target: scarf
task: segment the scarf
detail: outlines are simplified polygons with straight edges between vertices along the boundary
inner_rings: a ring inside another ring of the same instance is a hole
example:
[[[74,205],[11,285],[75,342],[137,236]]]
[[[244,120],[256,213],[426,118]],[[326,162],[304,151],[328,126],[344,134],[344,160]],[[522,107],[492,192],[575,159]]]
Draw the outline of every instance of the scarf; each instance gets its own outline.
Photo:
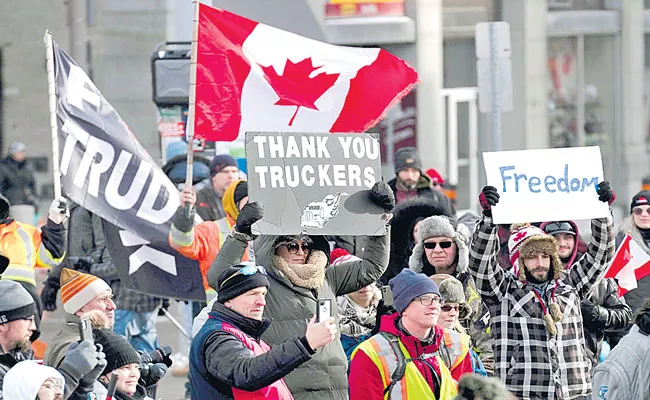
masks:
[[[324,252],[319,250],[312,250],[305,264],[291,264],[281,257],[273,255],[272,259],[273,265],[285,275],[290,282],[296,286],[311,289],[317,289],[323,286],[325,275],[325,270],[328,260]]]

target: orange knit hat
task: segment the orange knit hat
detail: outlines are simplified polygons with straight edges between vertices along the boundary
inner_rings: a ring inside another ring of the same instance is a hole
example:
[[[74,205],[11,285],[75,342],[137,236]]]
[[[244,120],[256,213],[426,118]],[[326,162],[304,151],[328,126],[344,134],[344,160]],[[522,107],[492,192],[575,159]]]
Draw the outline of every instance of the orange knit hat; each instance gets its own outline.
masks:
[[[60,276],[61,290],[61,295],[64,311],[70,314],[74,314],[97,296],[104,293],[107,290],[111,290],[111,287],[103,280],[96,276],[65,268],[63,268]]]

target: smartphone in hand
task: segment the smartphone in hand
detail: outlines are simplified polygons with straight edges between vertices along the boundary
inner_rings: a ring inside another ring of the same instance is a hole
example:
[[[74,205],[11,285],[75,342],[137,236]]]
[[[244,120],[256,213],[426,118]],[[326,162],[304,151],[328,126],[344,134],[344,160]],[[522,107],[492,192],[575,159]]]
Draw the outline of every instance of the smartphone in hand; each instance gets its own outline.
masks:
[[[392,291],[390,287],[391,286],[386,285],[381,287],[380,288],[380,289],[382,296],[383,301],[385,306],[392,306],[394,302],[393,297]]]
[[[332,299],[318,299],[317,304],[317,322],[321,322],[331,317],[332,317]]]
[[[91,321],[89,317],[82,317],[79,324],[80,336],[82,341],[85,340],[89,340],[94,343],[94,338],[92,330],[92,326]]]

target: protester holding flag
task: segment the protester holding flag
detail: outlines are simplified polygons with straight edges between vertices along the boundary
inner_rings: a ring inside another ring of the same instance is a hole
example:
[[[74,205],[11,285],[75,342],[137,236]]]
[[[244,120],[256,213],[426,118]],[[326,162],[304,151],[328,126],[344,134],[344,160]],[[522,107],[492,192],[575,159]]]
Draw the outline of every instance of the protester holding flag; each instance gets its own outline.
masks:
[[[228,187],[235,181],[239,179],[240,173],[237,162],[234,158],[228,154],[218,154],[211,160],[210,167],[210,184],[199,191],[196,195],[196,210],[198,215],[205,221],[215,221],[224,218],[227,214],[223,202],[223,198]]]
[[[636,245],[640,247],[646,253],[650,255],[650,191],[642,190],[633,197],[630,207],[630,215],[622,225],[616,238],[616,243],[618,247],[623,241],[625,235],[629,233]],[[636,289],[630,290],[623,296],[633,312],[640,308],[646,298],[650,297],[650,275],[637,280],[637,285]]]
[[[616,348],[611,351],[603,363],[596,367],[593,374],[593,388],[594,398],[614,400],[641,399],[650,399],[650,339],[650,299],[646,299],[644,304],[639,308],[635,317],[635,323],[631,328],[630,333],[621,340]]]
[[[209,302],[216,294],[215,290],[208,285],[207,274],[209,269],[226,239],[227,235],[231,233],[241,209],[248,201],[248,186],[245,180],[236,180],[229,185],[225,191],[221,200],[226,216],[217,220],[208,220],[194,226],[194,211],[200,208],[196,204],[198,196],[191,187],[184,188],[181,194],[181,204],[175,216],[169,232],[169,244],[182,255],[191,259],[198,260],[201,271],[206,292],[206,298]],[[249,255],[247,250],[244,254],[242,261],[249,261]],[[189,203],[191,212],[187,214],[186,207]]]
[[[483,213],[473,237],[470,253],[470,271],[476,282],[479,293],[489,309],[496,364],[496,374],[517,397],[523,400],[556,398],[569,399],[581,399],[591,394],[591,370],[584,347],[584,337],[580,304],[601,277],[614,253],[614,236],[611,216],[591,220],[592,235],[586,253],[564,274],[554,238],[538,228],[527,224],[512,227],[509,243],[510,256],[515,274],[507,273],[498,264],[499,241],[496,226],[492,219],[492,207],[498,203],[500,196],[495,187],[485,186],[479,198]],[[597,191],[598,199],[611,205],[616,197],[608,182],[600,182]]]
[[[67,204],[65,199],[61,198],[53,200],[50,208],[46,225],[40,229],[34,226],[14,220],[10,215],[10,202],[0,193],[0,252],[4,253],[11,261],[7,268],[1,275],[2,279],[15,281],[21,284],[30,294],[34,300],[37,313],[36,328],[33,340],[37,339],[40,334],[39,328],[42,311],[41,299],[36,290],[36,282],[35,267],[53,268],[61,262],[65,255],[66,245],[65,240],[66,230],[63,224],[67,214]]]
[[[632,311],[623,298],[619,297],[617,282],[611,278],[603,278],[595,285],[581,303],[581,309],[583,317],[583,326],[588,356],[594,366],[598,364],[603,341],[607,332],[611,333],[626,328],[631,319]],[[556,239],[558,254],[566,270],[572,266],[574,262],[582,256],[577,249],[580,238],[577,224],[573,221],[555,221],[541,224],[540,228]]]
[[[329,267],[329,244],[324,236],[314,235],[262,235],[254,241],[256,264],[266,267],[270,284],[265,306],[264,316],[275,321],[262,337],[271,346],[281,344],[287,337],[303,335],[312,315],[316,313],[317,299],[331,299],[333,317],[337,315],[336,297],[353,292],[377,280],[385,270],[388,260],[390,232],[384,236],[368,236],[364,254],[357,255],[362,260],[346,262],[333,268]],[[346,399],[348,395],[347,374],[347,360],[338,336],[335,341],[318,350],[312,359],[299,367],[284,378],[295,399]],[[255,202],[246,204],[240,211],[234,231],[226,240],[208,274],[210,285],[219,291],[219,276],[227,268],[240,262],[250,239],[254,239],[250,226],[263,217],[263,208],[261,204]],[[389,186],[380,181],[373,186],[370,196],[373,202],[389,213],[394,207],[394,197]]]

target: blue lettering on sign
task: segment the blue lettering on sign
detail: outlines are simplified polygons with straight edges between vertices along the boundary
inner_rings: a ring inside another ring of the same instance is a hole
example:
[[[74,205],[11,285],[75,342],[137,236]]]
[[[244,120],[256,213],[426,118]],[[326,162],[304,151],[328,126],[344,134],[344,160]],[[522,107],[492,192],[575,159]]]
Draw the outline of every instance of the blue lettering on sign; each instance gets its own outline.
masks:
[[[509,187],[511,191],[518,193],[526,188],[532,193],[540,193],[544,192],[551,193],[562,192],[566,193],[577,192],[583,192],[593,186],[593,190],[597,190],[598,177],[569,177],[569,165],[565,164],[562,175],[558,176],[546,175],[548,176],[529,176],[525,174],[515,172],[515,166],[512,165],[499,167],[502,184],[502,192],[507,193]]]

